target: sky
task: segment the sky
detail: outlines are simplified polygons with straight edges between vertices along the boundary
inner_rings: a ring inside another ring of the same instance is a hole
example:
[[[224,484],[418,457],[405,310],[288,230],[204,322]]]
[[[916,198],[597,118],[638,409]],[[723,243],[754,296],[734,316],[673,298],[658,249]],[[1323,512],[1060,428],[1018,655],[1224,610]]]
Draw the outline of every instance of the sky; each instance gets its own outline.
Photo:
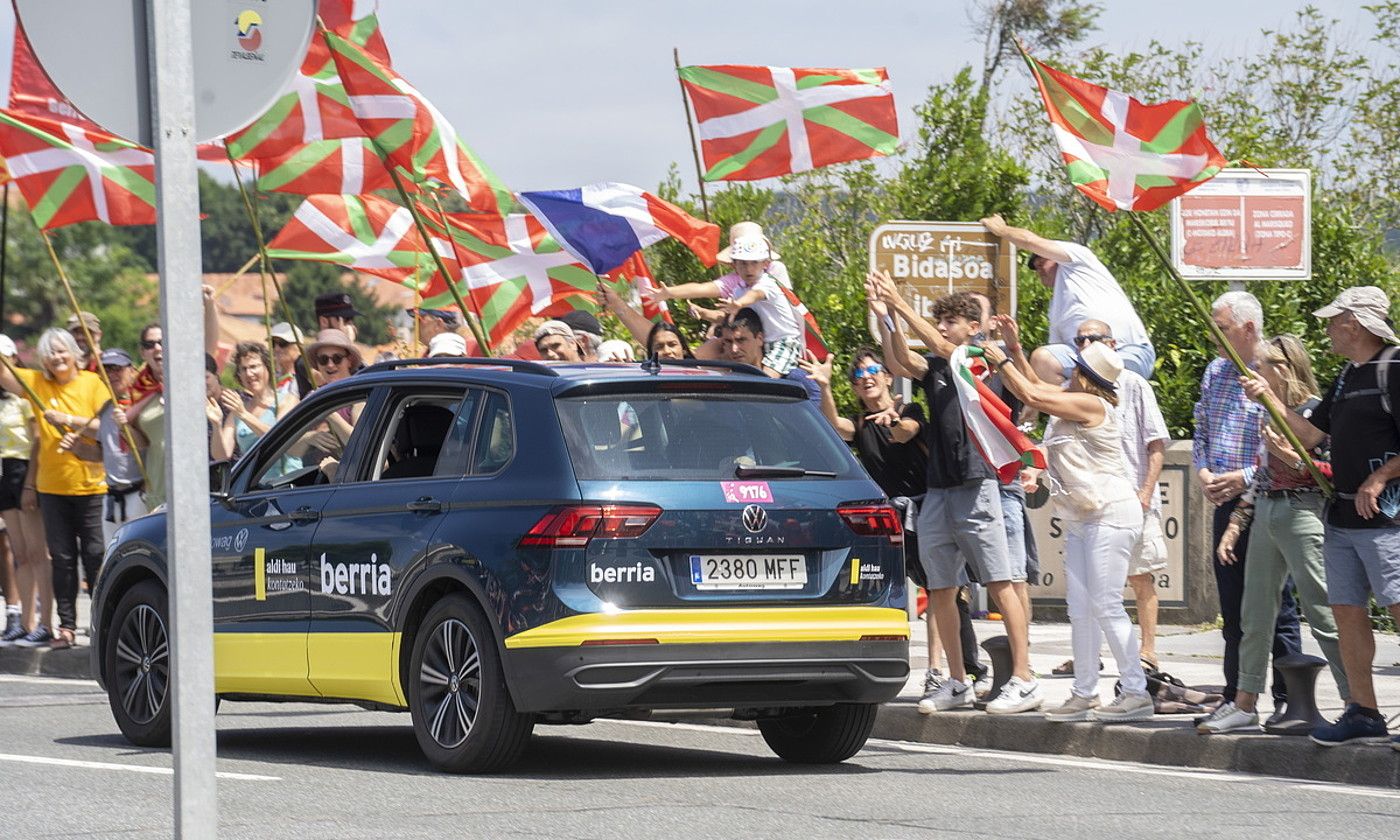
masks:
[[[913,109],[930,85],[947,81],[966,63],[980,68],[982,49],[968,16],[976,0],[887,0],[878,4],[808,0],[712,0],[687,4],[668,0],[537,0],[527,3],[468,0],[379,0],[378,13],[397,71],[433,101],[473,149],[514,190],[563,189],[601,181],[619,181],[653,189],[676,161],[688,191],[695,188],[695,175],[672,55],[674,46],[685,64],[760,64],[784,66],[887,67],[894,88],[904,140],[913,137]],[[1086,43],[1124,52],[1144,49],[1153,37],[1173,46],[1192,39],[1203,43],[1208,59],[1257,52],[1265,47],[1262,28],[1286,26],[1303,3],[1290,0],[1178,0],[1166,4],[1134,0],[1100,0],[1099,28]],[[1368,18],[1361,0],[1312,0],[1350,32],[1359,32]],[[0,43],[11,43],[14,15],[7,2],[0,7]],[[2,63],[0,77],[8,87],[9,64]]]

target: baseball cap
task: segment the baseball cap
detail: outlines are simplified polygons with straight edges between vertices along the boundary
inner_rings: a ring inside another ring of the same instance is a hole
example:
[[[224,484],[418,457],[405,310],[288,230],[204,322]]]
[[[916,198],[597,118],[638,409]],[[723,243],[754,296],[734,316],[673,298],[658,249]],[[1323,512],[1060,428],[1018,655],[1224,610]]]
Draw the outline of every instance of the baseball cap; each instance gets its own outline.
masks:
[[[411,316],[428,315],[436,317],[445,323],[449,326],[457,326],[459,321],[457,312],[447,309],[414,308],[410,308],[406,310]]]
[[[467,348],[465,338],[456,332],[446,332],[433,337],[429,342],[427,356],[429,358],[442,356],[451,357],[461,357],[467,355]]]
[[[1388,297],[1384,291],[1374,286],[1362,286],[1343,289],[1331,303],[1313,312],[1317,318],[1331,318],[1349,310],[1363,327],[1388,343],[1399,343],[1395,331],[1387,321],[1390,304]]]
[[[90,329],[96,330],[101,328],[100,319],[93,313],[86,311],[81,311],[82,322]],[[67,330],[71,331],[79,327],[79,314],[70,314],[66,323]]]
[[[574,310],[559,316],[558,321],[568,325],[575,333],[582,332],[601,337],[603,330],[601,324],[593,314],[583,310]]]
[[[318,295],[315,299],[314,309],[317,316],[335,316],[347,318],[352,318],[362,315],[354,307],[350,294],[343,292],[331,292]]]
[[[572,340],[576,338],[574,331],[569,325],[561,320],[549,320],[540,325],[535,331],[533,335],[533,340],[536,344],[543,338],[552,335],[560,335]]]
[[[304,341],[304,335],[298,328],[288,322],[285,321],[274,324],[270,331],[272,339],[282,341],[289,344],[296,344]]]
[[[105,367],[114,366],[129,367],[134,365],[133,361],[131,357],[125,350],[119,348],[105,349],[100,356],[100,363]]]

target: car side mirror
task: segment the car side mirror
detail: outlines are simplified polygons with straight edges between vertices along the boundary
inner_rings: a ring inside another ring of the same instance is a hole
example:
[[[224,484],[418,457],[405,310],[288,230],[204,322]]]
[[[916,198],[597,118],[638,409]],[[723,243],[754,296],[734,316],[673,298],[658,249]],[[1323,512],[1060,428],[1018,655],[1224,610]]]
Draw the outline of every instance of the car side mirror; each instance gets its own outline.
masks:
[[[211,497],[218,500],[227,508],[232,509],[230,486],[233,462],[229,460],[219,460],[211,463],[209,467],[209,482]]]

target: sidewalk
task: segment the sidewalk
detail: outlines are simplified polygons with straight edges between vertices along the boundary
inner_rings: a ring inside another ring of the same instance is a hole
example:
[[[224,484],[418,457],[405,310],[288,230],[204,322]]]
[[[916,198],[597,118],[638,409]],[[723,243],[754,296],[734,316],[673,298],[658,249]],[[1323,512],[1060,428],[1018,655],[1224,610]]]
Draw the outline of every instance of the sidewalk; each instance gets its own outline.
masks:
[[[1400,787],[1400,753],[1383,744],[1357,744],[1322,749],[1305,738],[1254,734],[1197,735],[1190,715],[1164,715],[1147,722],[1128,724],[1050,723],[1034,713],[997,717],[967,710],[923,716],[916,710],[927,660],[925,624],[911,623],[911,677],[896,701],[883,708],[873,737],[980,748],[1033,752],[1258,773],[1322,781]],[[1189,685],[1220,687],[1223,644],[1218,630],[1175,626],[1159,627],[1158,651],[1161,668]],[[1036,624],[1031,627],[1031,667],[1039,674],[1046,693],[1045,708],[1053,708],[1069,698],[1071,677],[1049,677],[1051,670],[1071,656],[1069,624]],[[1400,639],[1378,635],[1375,680],[1381,711],[1389,716],[1400,712]],[[1319,674],[1316,697],[1322,715],[1331,720],[1343,709],[1327,668]],[[1111,700],[1118,675],[1106,648],[1100,682],[1101,700]],[[979,641],[1002,634],[1000,622],[976,621]],[[1304,627],[1304,652],[1320,656],[1320,651]],[[1261,697],[1261,712],[1272,711],[1268,699]]]

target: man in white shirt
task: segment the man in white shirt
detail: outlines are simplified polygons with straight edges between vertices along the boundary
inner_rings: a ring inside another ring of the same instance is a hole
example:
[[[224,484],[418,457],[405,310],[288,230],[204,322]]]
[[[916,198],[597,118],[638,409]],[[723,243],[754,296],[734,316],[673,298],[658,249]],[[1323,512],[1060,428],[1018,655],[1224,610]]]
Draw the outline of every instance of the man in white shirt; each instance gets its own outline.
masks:
[[[1156,355],[1150,338],[1140,318],[1115,278],[1088,248],[1073,242],[1049,240],[1026,229],[1010,226],[998,214],[980,220],[990,234],[1008,239],[1018,248],[1030,252],[1029,265],[1052,294],[1048,315],[1049,342],[1032,353],[1031,363],[1040,379],[1052,383],[1067,381],[1074,364],[1075,347],[1073,341],[1081,322],[1092,319],[1106,323],[1117,340],[1117,351],[1127,368],[1146,379],[1152,376]]]

